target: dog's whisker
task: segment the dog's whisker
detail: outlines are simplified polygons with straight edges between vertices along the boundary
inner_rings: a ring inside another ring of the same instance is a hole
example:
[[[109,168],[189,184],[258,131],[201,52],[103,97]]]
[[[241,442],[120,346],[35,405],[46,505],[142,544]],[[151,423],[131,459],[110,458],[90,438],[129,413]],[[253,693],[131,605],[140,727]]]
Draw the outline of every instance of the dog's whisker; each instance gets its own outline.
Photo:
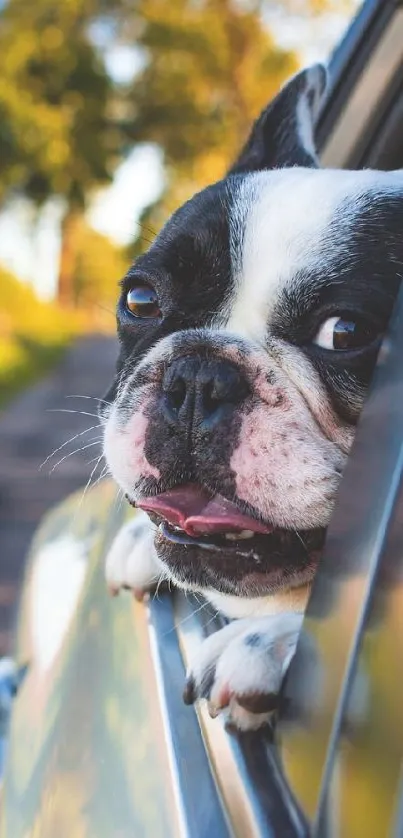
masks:
[[[208,606],[210,606],[210,602],[206,601],[190,614],[180,620],[173,628],[168,630],[164,636],[164,637],[181,627],[188,621],[194,617],[197,614]]]
[[[192,595],[196,600],[201,605],[200,600],[195,592],[193,592]],[[188,597],[188,592],[187,591],[185,592],[187,599]]]
[[[119,488],[115,495],[114,499],[113,504],[115,507],[117,512],[119,512],[122,506],[122,504],[124,500],[124,495],[123,490]]]
[[[105,463],[102,468],[102,470],[101,474],[97,479],[96,483],[93,486],[109,473],[109,468],[107,463]],[[95,457],[87,464],[90,465],[100,459],[99,457]]]
[[[89,459],[91,460],[86,461],[86,464],[89,465],[93,464],[98,458],[99,460],[98,454],[96,457]]]
[[[90,431],[102,426],[101,422],[82,431],[76,434],[67,440],[61,445],[49,454],[46,458],[40,465],[39,467],[38,467],[40,471],[52,457],[61,450],[76,439],[82,436]]]
[[[94,400],[100,403],[103,403],[108,405],[112,404],[110,402],[102,398],[97,397],[88,395],[80,394],[69,394],[65,396],[66,399],[75,398],[80,398],[90,400]]]
[[[159,588],[160,590],[161,584],[163,584],[166,580],[166,576],[163,574],[161,574],[158,580],[155,592],[152,598],[153,600],[156,599],[158,600]]]
[[[151,239],[147,237],[143,234],[142,234],[138,236],[139,239],[145,242],[150,245],[153,243],[153,239]]]
[[[206,628],[218,617],[220,616],[220,612],[217,610],[215,610],[215,612],[210,619],[206,622],[205,627]],[[210,604],[211,606],[211,603]]]
[[[308,548],[302,537],[299,532],[295,529],[293,531],[304,548],[306,552],[309,552]]]
[[[96,486],[107,476],[108,472],[108,467],[109,466],[105,465],[102,470],[101,473],[94,483],[93,483],[91,487],[92,489]]]
[[[72,409],[54,408],[52,409],[47,409],[46,412],[59,412],[75,414],[79,414],[92,417],[97,419],[99,420],[100,418],[98,414],[77,410]]]
[[[144,230],[149,233],[154,237],[157,236],[157,231],[156,231],[148,225],[142,223],[138,221],[135,221],[136,226],[138,226],[140,230]]]
[[[116,311],[107,307],[100,303],[96,303],[96,307],[103,311],[107,312],[109,314],[115,318],[116,316]]]
[[[76,516],[82,505],[84,499],[89,488],[91,484],[92,479],[102,459],[103,455],[102,452],[96,462],[90,474],[81,496],[78,503],[75,512]]]
[[[102,438],[93,441],[89,443],[84,446],[78,448],[73,451],[68,453],[55,464],[50,471],[49,474],[52,474],[53,472],[62,462],[75,454],[85,450],[90,447],[101,444]]]

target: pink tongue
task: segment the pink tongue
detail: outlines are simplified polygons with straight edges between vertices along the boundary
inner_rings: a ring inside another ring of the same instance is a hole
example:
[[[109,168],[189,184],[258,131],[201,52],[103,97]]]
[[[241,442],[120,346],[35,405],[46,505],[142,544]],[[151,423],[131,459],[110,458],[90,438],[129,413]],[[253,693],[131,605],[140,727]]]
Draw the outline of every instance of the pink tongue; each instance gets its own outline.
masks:
[[[271,533],[274,528],[263,524],[255,519],[243,514],[237,509],[236,505],[219,495],[212,498],[207,495],[202,488],[194,484],[188,484],[136,503],[138,507],[146,511],[155,512],[170,523],[179,527],[191,536],[224,532],[237,531],[248,529],[257,533]]]

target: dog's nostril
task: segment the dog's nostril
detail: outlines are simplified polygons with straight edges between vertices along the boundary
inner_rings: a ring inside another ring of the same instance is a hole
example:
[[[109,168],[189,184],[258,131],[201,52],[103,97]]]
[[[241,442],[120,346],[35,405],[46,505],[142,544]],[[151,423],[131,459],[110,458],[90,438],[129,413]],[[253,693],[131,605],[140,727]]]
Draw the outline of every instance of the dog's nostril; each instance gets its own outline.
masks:
[[[230,415],[233,409],[245,399],[249,392],[248,384],[236,367],[225,361],[212,361],[195,357],[179,359],[171,364],[164,375],[163,390],[164,395],[162,406],[165,416],[169,423],[188,425],[194,423],[200,428],[210,429]]]
[[[222,402],[222,397],[219,393],[214,383],[208,382],[203,386],[202,391],[202,399],[203,405],[205,409],[208,413],[212,412],[216,407],[218,403]]]
[[[227,381],[216,377],[213,381],[205,386],[205,397],[211,400],[212,403],[221,401],[226,398],[227,394],[228,386]]]
[[[186,382],[182,378],[177,378],[170,386],[168,391],[169,401],[172,408],[179,410],[184,403],[186,398],[187,390]]]
[[[229,368],[225,368],[216,374],[210,383],[205,386],[205,403],[209,403],[213,406],[220,403],[236,404],[245,399],[249,391],[247,383],[240,375],[237,370]]]

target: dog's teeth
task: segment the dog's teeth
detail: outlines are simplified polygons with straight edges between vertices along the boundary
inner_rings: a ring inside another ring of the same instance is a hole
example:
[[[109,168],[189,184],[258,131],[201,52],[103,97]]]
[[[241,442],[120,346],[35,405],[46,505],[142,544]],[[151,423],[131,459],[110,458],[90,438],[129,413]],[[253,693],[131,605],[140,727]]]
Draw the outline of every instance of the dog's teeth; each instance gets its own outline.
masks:
[[[253,531],[249,530],[243,530],[238,534],[238,538],[243,539],[248,539],[253,538],[255,534]]]
[[[171,530],[182,533],[184,532],[182,528],[176,526],[171,524],[170,527]],[[165,524],[164,522],[161,522],[158,527],[161,533],[162,532],[163,534]]]
[[[225,536],[226,539],[231,541],[244,540],[252,538],[254,536],[254,532],[250,530],[244,530],[237,533],[226,533]]]

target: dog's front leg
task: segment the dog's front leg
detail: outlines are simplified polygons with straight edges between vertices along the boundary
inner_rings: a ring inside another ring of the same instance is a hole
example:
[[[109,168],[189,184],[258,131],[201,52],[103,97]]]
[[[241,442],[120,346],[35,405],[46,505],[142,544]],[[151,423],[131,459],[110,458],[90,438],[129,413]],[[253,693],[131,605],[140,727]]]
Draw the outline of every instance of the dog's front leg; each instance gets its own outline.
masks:
[[[303,614],[288,612],[271,616],[237,619],[204,640],[197,650],[188,668],[184,697],[187,704],[206,699],[211,716],[222,714],[229,723],[241,730],[257,729],[268,722],[277,705],[277,697],[286,671],[294,653],[303,618]],[[147,515],[139,510],[133,519],[120,529],[113,542],[106,559],[106,577],[109,589],[114,595],[122,588],[131,589],[137,598],[143,598],[144,593],[156,586],[166,578],[154,546],[155,529]]]
[[[143,598],[146,592],[159,584],[164,578],[163,570],[158,559],[154,544],[155,528],[146,514],[139,510],[131,521],[124,525],[117,534],[108,553],[106,560],[106,578],[109,590],[114,595],[118,593],[121,588],[131,589],[138,600]]]
[[[235,620],[202,642],[188,668],[184,699],[189,704],[201,699],[207,699],[210,715],[215,716],[222,713],[226,721],[240,730],[254,730],[268,722],[278,703],[278,694],[286,671],[293,656],[304,615],[290,612],[271,616]]]

